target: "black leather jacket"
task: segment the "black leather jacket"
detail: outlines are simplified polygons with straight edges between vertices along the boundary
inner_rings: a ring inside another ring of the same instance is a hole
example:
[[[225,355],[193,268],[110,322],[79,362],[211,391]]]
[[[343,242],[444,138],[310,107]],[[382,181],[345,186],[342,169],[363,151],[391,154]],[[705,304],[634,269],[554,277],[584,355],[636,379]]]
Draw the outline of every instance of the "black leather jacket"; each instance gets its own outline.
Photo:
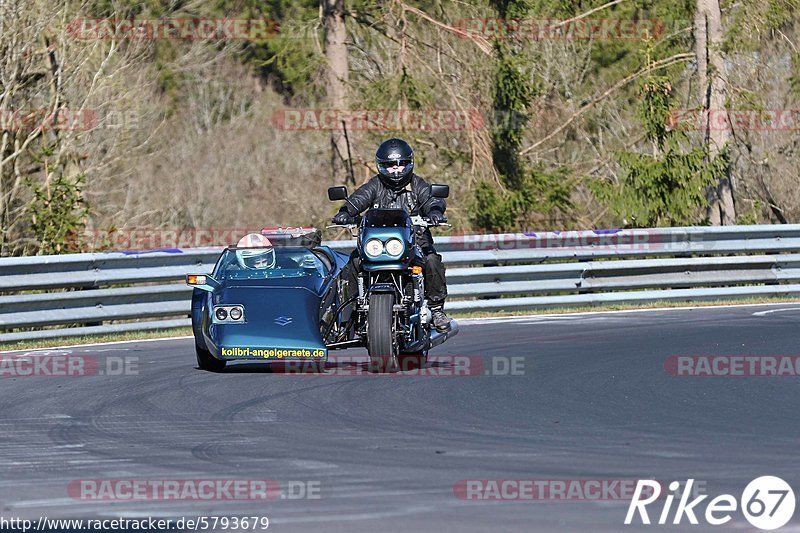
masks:
[[[402,208],[411,215],[419,215],[426,216],[433,208],[444,214],[446,207],[446,202],[442,199],[430,197],[430,191],[429,184],[422,178],[414,174],[409,185],[399,191],[395,191],[386,187],[377,175],[360,187],[349,196],[344,207],[352,217],[372,208]]]
[[[372,208],[401,208],[411,215],[419,215],[426,216],[433,210],[438,210],[443,214],[446,208],[446,203],[444,199],[431,197],[429,184],[422,178],[414,174],[410,183],[403,189],[395,191],[385,186],[378,175],[375,176],[351,194],[340,211],[346,210],[352,217]],[[425,254],[435,253],[433,246],[433,238],[427,227],[419,236],[419,244]]]

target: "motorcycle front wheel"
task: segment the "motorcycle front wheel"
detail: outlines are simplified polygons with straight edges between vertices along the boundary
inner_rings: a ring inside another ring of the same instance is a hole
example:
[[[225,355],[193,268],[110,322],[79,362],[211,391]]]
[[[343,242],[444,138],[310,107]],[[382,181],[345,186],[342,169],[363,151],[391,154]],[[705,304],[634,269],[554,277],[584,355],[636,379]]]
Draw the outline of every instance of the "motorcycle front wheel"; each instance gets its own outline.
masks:
[[[374,293],[370,295],[367,330],[368,351],[370,358],[370,371],[384,373],[397,371],[399,367],[398,356],[398,348],[393,325],[394,325],[393,308],[395,301],[394,293]]]

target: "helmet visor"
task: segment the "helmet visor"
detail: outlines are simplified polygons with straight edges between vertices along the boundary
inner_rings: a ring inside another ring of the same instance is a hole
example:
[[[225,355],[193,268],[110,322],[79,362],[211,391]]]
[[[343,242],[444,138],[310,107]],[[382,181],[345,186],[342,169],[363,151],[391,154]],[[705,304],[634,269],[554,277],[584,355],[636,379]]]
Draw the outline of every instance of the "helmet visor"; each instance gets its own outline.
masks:
[[[274,248],[241,249],[236,251],[238,261],[242,268],[253,270],[261,270],[274,268],[276,263],[276,256]]]
[[[412,159],[396,159],[392,160],[381,160],[378,164],[384,175],[391,176],[402,176],[406,173],[408,168],[412,163]]]
[[[244,259],[246,265],[250,268],[259,270],[271,268],[275,265],[274,251],[268,252],[268,253],[253,257],[249,257]]]

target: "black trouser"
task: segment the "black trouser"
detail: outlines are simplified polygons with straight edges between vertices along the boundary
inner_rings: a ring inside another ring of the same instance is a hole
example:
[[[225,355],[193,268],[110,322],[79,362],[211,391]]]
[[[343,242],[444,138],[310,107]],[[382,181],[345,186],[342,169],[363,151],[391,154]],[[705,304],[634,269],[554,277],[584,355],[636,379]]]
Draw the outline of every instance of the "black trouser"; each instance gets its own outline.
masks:
[[[432,239],[428,230],[426,236],[424,232],[420,237],[419,241],[425,260],[423,267],[423,271],[425,282],[425,294],[431,307],[435,307],[444,305],[447,293],[445,270],[441,255],[437,254],[432,244]],[[361,259],[358,254],[358,250],[354,250],[351,254],[345,275],[348,282],[348,291],[350,295],[358,294],[358,285],[357,278],[361,270]]]

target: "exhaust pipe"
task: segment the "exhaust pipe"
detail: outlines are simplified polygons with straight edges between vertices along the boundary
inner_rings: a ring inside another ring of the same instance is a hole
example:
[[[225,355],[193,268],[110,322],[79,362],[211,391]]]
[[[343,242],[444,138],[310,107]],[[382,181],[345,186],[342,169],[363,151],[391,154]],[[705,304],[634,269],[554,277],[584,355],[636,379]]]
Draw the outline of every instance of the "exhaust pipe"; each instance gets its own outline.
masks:
[[[446,331],[442,332],[434,330],[431,333],[430,338],[428,344],[428,349],[435,347],[444,342],[448,339],[458,334],[459,329],[458,324],[456,320],[451,319],[450,324],[450,328]]]

